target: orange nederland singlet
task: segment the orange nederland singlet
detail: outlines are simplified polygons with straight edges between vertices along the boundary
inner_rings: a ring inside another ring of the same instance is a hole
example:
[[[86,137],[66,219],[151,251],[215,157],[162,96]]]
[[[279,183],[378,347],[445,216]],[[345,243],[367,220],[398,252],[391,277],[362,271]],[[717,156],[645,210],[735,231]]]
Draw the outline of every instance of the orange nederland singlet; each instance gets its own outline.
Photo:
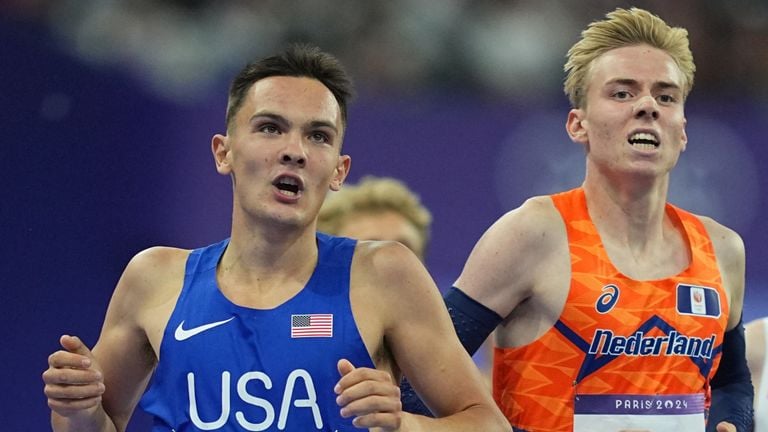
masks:
[[[669,217],[677,219],[684,228],[691,255],[689,267],[676,276],[654,281],[636,281],[620,273],[609,260],[596,228],[589,216],[583,188],[550,196],[566,224],[571,260],[571,286],[564,308],[555,325],[539,338],[528,345],[512,348],[496,348],[494,354],[493,387],[494,398],[513,426],[520,430],[533,432],[564,431],[670,430],[675,431],[704,430],[705,411],[709,404],[709,383],[717,368],[728,317],[728,304],[712,243],[701,221],[691,214],[668,204],[666,210]]]

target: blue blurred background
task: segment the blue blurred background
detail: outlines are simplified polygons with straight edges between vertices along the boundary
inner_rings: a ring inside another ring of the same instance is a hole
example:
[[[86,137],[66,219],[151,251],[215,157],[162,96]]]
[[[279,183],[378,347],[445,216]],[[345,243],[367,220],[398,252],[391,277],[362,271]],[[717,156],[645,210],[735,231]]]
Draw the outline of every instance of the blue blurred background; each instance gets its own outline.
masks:
[[[578,186],[583,175],[583,153],[564,133],[567,104],[562,88],[564,54],[586,24],[625,2],[601,0],[470,1],[466,0],[186,1],[0,0],[1,229],[0,293],[4,338],[0,418],[2,431],[44,431],[50,428],[40,374],[61,333],[79,334],[90,346],[96,341],[107,303],[124,266],[136,252],[156,244],[193,248],[228,236],[231,207],[231,180],[216,174],[209,148],[212,134],[223,131],[228,80],[249,60],[272,53],[292,41],[312,42],[340,57],[356,80],[359,96],[351,108],[345,150],[353,157],[352,182],[367,174],[399,177],[417,192],[436,217],[427,265],[442,289],[453,283],[476,240],[493,221],[531,196]],[[671,201],[694,212],[709,215],[740,232],[746,242],[748,263],[745,320],[768,314],[768,234],[762,218],[768,213],[768,176],[760,173],[768,159],[768,3],[759,0],[635,1],[674,24],[688,28],[698,69],[694,90],[687,104],[689,146],[672,178]],[[146,430],[146,419],[139,414],[130,430]]]

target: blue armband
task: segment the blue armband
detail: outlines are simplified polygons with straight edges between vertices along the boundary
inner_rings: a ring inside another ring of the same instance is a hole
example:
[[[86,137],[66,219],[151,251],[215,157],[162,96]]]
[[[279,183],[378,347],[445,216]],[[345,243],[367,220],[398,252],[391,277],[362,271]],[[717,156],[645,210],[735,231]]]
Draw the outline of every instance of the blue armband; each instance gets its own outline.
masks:
[[[445,294],[444,299],[455,328],[457,334],[462,344],[470,354],[474,354],[491,333],[502,320],[501,316],[492,310],[473,299],[456,287],[452,287]]]
[[[400,384],[402,410],[406,412],[423,415],[429,417],[434,417],[430,410],[426,406],[416,393],[408,380],[404,377]]]
[[[736,327],[724,333],[722,347],[722,356],[717,370],[710,384],[712,391],[712,400],[707,423],[707,431],[715,431],[718,423],[725,421],[735,425],[738,432],[752,432],[753,412],[753,399],[754,391],[749,370],[746,362],[744,329],[741,318]]]

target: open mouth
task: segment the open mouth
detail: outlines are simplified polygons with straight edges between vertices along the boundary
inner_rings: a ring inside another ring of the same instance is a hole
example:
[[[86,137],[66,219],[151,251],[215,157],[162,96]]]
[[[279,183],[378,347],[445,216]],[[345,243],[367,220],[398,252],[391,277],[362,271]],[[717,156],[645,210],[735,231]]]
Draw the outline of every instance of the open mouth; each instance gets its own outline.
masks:
[[[285,176],[280,176],[273,183],[274,186],[281,191],[284,195],[294,196],[298,195],[302,188],[301,182],[297,179],[293,177]]]
[[[652,150],[658,148],[659,144],[658,138],[652,133],[641,132],[639,133],[635,133],[630,136],[628,140],[629,144],[638,149],[643,150]]]

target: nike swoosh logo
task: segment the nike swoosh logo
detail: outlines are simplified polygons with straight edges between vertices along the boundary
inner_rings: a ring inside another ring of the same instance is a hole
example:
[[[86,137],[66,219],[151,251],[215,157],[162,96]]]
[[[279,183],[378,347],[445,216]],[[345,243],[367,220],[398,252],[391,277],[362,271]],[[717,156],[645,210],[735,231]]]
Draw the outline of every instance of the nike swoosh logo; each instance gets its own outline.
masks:
[[[220,321],[210,323],[196,327],[188,329],[183,329],[184,319],[175,330],[174,336],[177,341],[183,341],[203,332],[218,326],[225,324],[234,319],[234,316],[228,319]]]

